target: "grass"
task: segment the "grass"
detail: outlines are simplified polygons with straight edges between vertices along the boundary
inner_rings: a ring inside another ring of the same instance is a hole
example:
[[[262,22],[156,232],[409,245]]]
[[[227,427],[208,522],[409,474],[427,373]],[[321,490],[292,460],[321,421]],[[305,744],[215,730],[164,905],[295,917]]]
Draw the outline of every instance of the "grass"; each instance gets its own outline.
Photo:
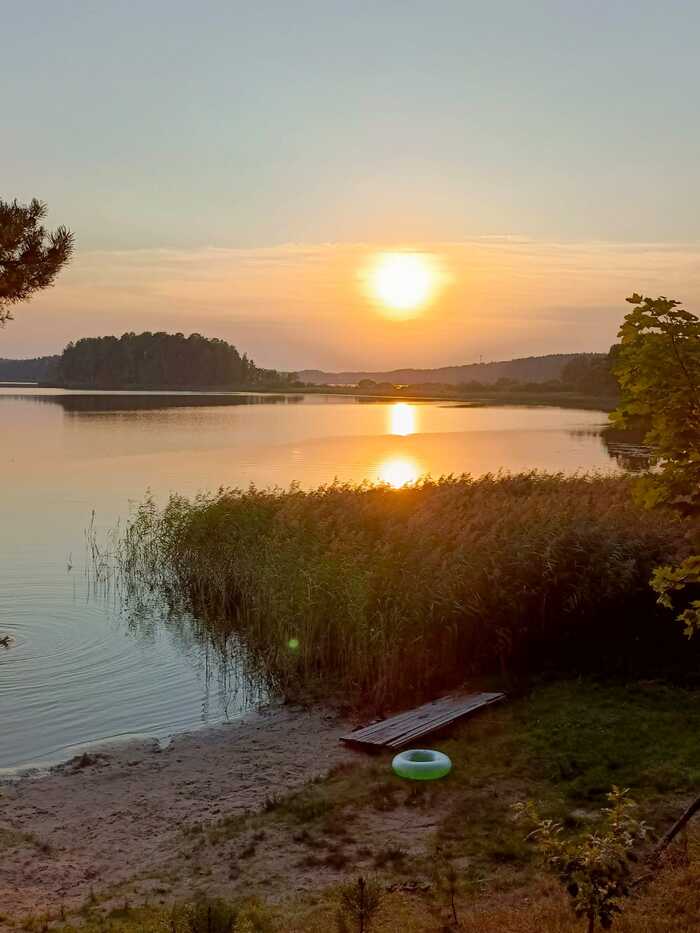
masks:
[[[0,853],[19,848],[30,846],[38,849],[46,854],[50,854],[50,845],[40,840],[31,833],[26,833],[7,827],[0,826]]]
[[[163,591],[172,602],[210,620],[213,629],[240,633],[274,685],[289,693],[316,684],[380,708],[417,700],[463,682],[466,676],[495,672],[512,678],[548,670],[658,672],[663,665],[693,667],[700,649],[688,648],[680,631],[657,609],[648,582],[653,566],[687,552],[691,526],[665,511],[648,512],[633,504],[627,477],[530,474],[432,479],[404,489],[336,484],[311,491],[224,490],[189,501],[175,495],[161,511],[149,500],[135,514],[121,546],[122,568],[133,585]]]
[[[376,922],[371,927],[372,933],[436,933],[441,930],[465,933],[582,933],[583,924],[572,916],[562,895],[551,887],[537,885],[530,890],[528,898],[517,903],[470,903],[458,898],[460,927],[448,926],[448,908],[433,897],[398,890],[384,895]],[[690,865],[683,862],[667,866],[653,883],[637,898],[632,900],[612,929],[617,933],[696,933],[700,906],[700,861],[695,853]],[[241,909],[234,933],[336,933],[339,896],[335,887],[331,887],[319,898],[293,897],[283,905],[248,904]],[[172,928],[172,908],[136,908],[111,916],[87,917],[78,925],[60,925],[62,933],[161,933]]]

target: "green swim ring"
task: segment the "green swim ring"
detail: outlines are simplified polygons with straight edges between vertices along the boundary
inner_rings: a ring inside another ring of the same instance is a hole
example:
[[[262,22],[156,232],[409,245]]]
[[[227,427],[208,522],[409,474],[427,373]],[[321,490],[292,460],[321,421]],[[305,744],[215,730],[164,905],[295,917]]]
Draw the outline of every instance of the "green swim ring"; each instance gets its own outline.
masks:
[[[434,780],[446,776],[452,768],[452,763],[448,756],[438,751],[426,749],[412,749],[397,754],[392,761],[392,766],[395,773],[402,778],[416,780]]]

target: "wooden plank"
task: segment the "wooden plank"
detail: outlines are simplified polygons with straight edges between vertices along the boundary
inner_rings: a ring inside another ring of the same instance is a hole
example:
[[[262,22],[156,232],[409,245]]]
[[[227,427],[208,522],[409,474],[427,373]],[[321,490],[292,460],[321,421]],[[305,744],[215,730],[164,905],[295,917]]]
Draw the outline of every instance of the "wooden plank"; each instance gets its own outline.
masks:
[[[502,701],[506,695],[502,693],[477,693],[464,695],[451,695],[362,728],[341,737],[341,741],[351,744],[378,748],[383,747],[395,749],[403,747],[493,703]]]
[[[375,744],[385,744],[407,733],[423,732],[427,726],[432,730],[436,726],[467,714],[494,700],[501,698],[501,694],[478,694],[465,697],[449,697],[442,700],[374,724],[350,734],[347,738],[371,741]]]
[[[454,712],[463,709],[467,711],[479,705],[491,696],[501,696],[501,694],[473,694],[469,695],[448,696],[424,705],[370,725],[357,731],[367,735],[383,731],[388,727],[399,727],[405,723],[420,722],[439,715],[444,711]]]
[[[402,723],[400,727],[387,729],[381,735],[383,739],[382,744],[391,745],[397,740],[401,740],[404,736],[408,738],[435,731],[440,727],[469,714],[485,704],[481,702],[442,711],[431,716],[425,715],[411,722]]]
[[[459,713],[443,716],[429,721],[411,729],[404,731],[397,735],[392,735],[384,744],[390,747],[397,747],[408,744],[415,739],[418,739],[424,735],[429,734],[449,725],[454,722],[485,706],[487,704],[481,704]]]
[[[504,699],[504,695],[476,704],[454,716],[444,717],[439,721],[431,721],[429,731],[421,728],[405,733],[398,737],[387,742],[386,746],[390,748],[400,748],[413,743],[417,740],[424,736],[432,733],[470,714]]]
[[[424,705],[370,725],[358,731],[367,736],[386,731],[388,727],[392,730],[399,729],[404,723],[409,724],[437,714],[443,709],[452,709],[457,698],[450,696]]]
[[[482,694],[465,697],[450,697],[443,700],[392,718],[347,735],[343,739],[351,743],[378,746],[400,747],[423,735],[426,735],[482,707],[503,698],[503,694]]]
[[[431,722],[439,720],[445,716],[450,717],[467,713],[492,699],[492,695],[477,695],[468,697],[452,697],[445,703],[437,704],[422,710],[419,715],[413,717],[404,724],[410,727],[416,726],[421,727],[426,722]]]
[[[423,729],[429,723],[441,719],[445,716],[451,718],[456,714],[456,710],[444,707],[431,711],[425,711],[420,715],[416,715],[414,710],[411,715],[403,715],[400,719],[393,717],[351,734],[352,737],[356,739],[361,735],[364,740],[370,740],[378,744],[384,744],[390,740],[415,729]]]

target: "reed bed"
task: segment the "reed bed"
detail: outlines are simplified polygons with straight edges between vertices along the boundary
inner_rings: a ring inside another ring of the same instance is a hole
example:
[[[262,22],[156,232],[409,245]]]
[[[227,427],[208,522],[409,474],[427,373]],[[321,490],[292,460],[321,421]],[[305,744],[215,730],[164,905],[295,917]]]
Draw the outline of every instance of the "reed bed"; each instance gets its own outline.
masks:
[[[217,626],[236,631],[261,658],[274,683],[283,689],[320,683],[325,689],[380,706],[424,697],[459,683],[470,675],[497,672],[511,677],[548,669],[583,671],[648,667],[652,671],[683,656],[687,649],[675,625],[657,609],[647,581],[655,564],[686,553],[689,527],[671,513],[645,511],[633,503],[628,477],[545,474],[444,477],[396,490],[387,486],[333,484],[313,490],[224,489],[189,500],[175,495],[161,509],[149,498],[136,511],[121,542],[121,568],[133,583],[155,589]]]

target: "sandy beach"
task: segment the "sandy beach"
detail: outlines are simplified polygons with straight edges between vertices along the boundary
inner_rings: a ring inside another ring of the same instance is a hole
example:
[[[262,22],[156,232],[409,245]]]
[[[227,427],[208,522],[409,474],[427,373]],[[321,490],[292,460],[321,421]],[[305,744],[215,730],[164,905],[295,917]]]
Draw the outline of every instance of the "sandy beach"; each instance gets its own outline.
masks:
[[[347,726],[327,711],[274,707],[225,726],[175,737],[165,749],[153,741],[92,748],[87,758],[75,758],[41,775],[30,775],[0,783],[0,902],[4,916],[72,912],[91,899],[137,902],[153,898],[187,896],[203,873],[216,889],[217,878],[211,867],[204,869],[183,845],[188,829],[260,808],[270,798],[294,789],[352,755],[337,740]],[[230,885],[231,871],[224,873]]]

